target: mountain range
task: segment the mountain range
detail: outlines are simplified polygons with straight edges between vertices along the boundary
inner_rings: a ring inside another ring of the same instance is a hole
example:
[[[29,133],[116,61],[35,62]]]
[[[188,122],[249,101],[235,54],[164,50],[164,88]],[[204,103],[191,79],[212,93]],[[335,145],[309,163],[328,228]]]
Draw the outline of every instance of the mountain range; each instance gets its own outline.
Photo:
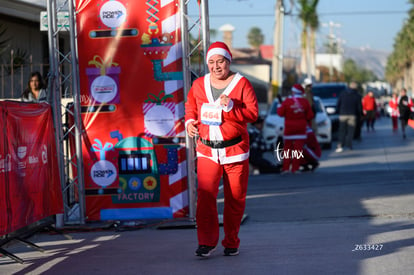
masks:
[[[388,52],[369,48],[362,47],[360,48],[344,47],[344,60],[349,59],[354,60],[357,65],[363,68],[367,69],[371,71],[380,79],[385,79],[385,68],[389,54]]]

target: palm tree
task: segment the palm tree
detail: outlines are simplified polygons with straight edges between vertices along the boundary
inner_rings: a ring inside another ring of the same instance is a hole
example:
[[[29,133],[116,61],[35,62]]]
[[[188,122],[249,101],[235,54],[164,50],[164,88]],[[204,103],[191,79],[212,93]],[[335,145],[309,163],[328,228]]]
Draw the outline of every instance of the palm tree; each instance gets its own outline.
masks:
[[[9,63],[13,65],[5,67],[6,72],[10,74],[11,70],[15,70],[22,67],[26,62],[29,57],[27,50],[19,49],[21,48],[12,49],[9,43],[13,39],[7,35],[7,30],[8,30],[6,25],[0,24],[0,63],[7,64]],[[11,57],[7,54],[11,53]]]
[[[316,36],[316,32],[319,27],[319,20],[316,9],[318,4],[319,0],[299,0],[299,2],[301,9],[299,13],[299,17],[302,22],[301,45],[301,73],[307,72],[308,75],[315,73],[315,51],[316,46],[315,44]]]
[[[256,49],[258,48],[263,44],[264,40],[264,36],[262,33],[260,28],[256,27],[252,27],[249,32],[248,35],[248,42],[252,47]]]
[[[0,24],[0,54],[6,49],[7,45],[7,44],[10,40],[10,38],[6,38],[5,36],[7,29],[3,24]]]

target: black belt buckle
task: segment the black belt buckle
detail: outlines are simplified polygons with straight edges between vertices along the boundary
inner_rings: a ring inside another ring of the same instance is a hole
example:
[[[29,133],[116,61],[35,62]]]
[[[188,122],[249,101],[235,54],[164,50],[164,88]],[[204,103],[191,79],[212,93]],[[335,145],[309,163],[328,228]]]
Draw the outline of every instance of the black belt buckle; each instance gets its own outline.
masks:
[[[222,141],[213,141],[207,140],[200,138],[201,142],[207,146],[208,146],[214,149],[220,149],[235,145],[242,141],[242,138],[243,137],[239,136],[235,138],[230,140]]]

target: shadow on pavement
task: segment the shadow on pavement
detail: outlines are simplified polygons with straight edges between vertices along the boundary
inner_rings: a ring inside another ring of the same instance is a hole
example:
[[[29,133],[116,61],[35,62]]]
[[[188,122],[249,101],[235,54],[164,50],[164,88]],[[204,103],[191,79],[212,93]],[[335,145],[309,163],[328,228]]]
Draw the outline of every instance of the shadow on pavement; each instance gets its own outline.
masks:
[[[407,141],[391,133],[391,122],[385,118],[377,122],[377,132],[369,135],[363,131],[362,140],[354,144],[354,150],[336,154],[334,149],[324,150],[320,167],[315,172],[284,176],[277,174],[255,175],[250,178],[246,210],[248,217],[241,227],[240,234],[241,244],[239,257],[223,257],[221,245],[210,259],[200,259],[193,254],[198,242],[195,228],[175,230],[156,230],[156,226],[143,226],[130,231],[109,230],[92,232],[72,232],[73,240],[65,240],[61,235],[37,234],[32,240],[47,250],[44,254],[16,245],[9,249],[27,261],[24,265],[17,264],[6,258],[0,259],[0,273],[11,274],[230,274],[414,274],[413,258],[414,230],[414,131],[409,129]],[[217,201],[221,212],[223,201],[222,197]]]

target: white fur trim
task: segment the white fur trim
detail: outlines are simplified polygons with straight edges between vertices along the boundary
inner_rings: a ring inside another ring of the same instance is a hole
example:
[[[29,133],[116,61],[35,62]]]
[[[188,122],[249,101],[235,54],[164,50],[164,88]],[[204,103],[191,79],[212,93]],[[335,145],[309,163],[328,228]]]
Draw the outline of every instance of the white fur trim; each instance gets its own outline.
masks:
[[[234,105],[233,99],[232,101],[230,98],[229,104],[227,106],[223,106],[223,111],[228,112],[230,112],[232,109]]]
[[[300,90],[295,88],[295,87],[291,87],[293,88],[291,89],[293,93],[298,94],[300,94],[300,96],[303,92]]]
[[[230,61],[232,60],[231,56],[229,52],[222,48],[213,48],[209,50],[207,54],[206,61],[208,62],[210,58],[214,55],[221,55],[228,59]]]
[[[306,135],[290,135],[288,136],[284,135],[284,139],[288,140],[299,139],[306,139]]]

